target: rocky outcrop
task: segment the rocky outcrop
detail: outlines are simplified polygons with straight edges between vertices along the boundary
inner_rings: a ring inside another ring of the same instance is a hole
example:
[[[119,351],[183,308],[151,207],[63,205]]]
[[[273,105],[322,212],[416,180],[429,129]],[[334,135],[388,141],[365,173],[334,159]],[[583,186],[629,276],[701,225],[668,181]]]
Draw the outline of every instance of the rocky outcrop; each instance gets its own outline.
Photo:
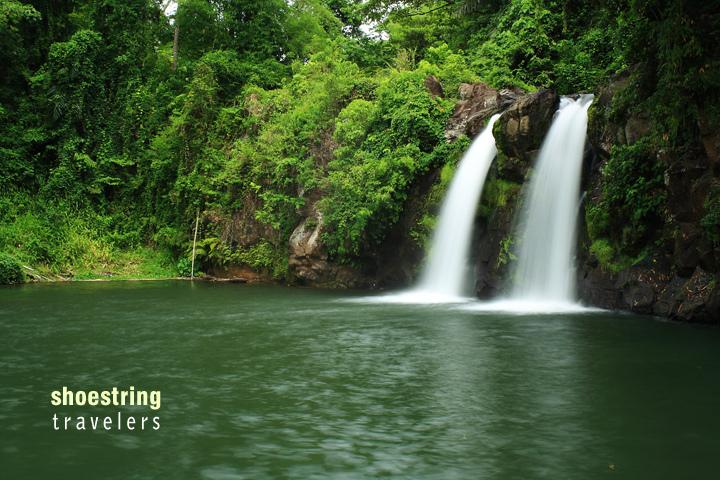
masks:
[[[323,225],[322,220],[322,214],[315,208],[313,208],[311,215],[305,218],[295,229],[291,235],[289,241],[289,266],[292,270],[297,278],[303,281],[314,282],[318,281],[325,273],[328,267],[327,256],[323,250],[321,242],[321,234]]]
[[[518,182],[524,181],[527,171],[536,157],[559,103],[559,97],[555,92],[548,90],[543,90],[536,93],[520,96],[514,104],[504,112],[496,125],[494,132],[499,153],[497,159],[498,173],[499,177]]]
[[[424,85],[433,97],[443,97],[445,96],[443,87],[439,80],[434,75],[430,75],[424,80]]]
[[[228,220],[218,213],[209,213],[207,220],[211,223],[223,226],[221,237],[224,243],[229,245],[245,247],[253,245],[264,239],[272,239],[278,237],[271,227],[256,220],[254,212],[259,208],[259,202],[254,197],[244,197],[242,208],[237,209]]]
[[[493,204],[488,216],[480,215],[476,222],[475,237],[473,244],[475,279],[475,291],[477,296],[482,299],[492,299],[502,293],[506,286],[508,274],[508,252],[504,251],[512,244],[512,233],[518,201]],[[490,182],[495,182],[501,178],[496,165],[491,170],[488,178]],[[519,198],[520,184],[517,184],[512,193],[513,198]]]
[[[288,265],[295,283],[317,286],[339,288],[359,288],[368,286],[368,279],[354,268],[344,265],[338,265],[329,261],[328,256],[322,243],[323,221],[322,213],[318,209],[316,205],[312,205],[309,210],[309,214],[294,230],[289,239],[289,254]]]
[[[335,287],[396,288],[411,284],[415,279],[424,255],[423,246],[412,234],[426,208],[426,199],[433,185],[437,182],[441,167],[436,167],[418,178],[411,187],[403,214],[398,222],[389,231],[381,245],[358,260],[359,268],[334,264],[329,258],[322,245],[322,215],[315,207],[311,207],[305,217],[294,230],[289,240],[289,265],[293,282],[307,285]],[[461,98],[449,122],[445,137],[451,142],[463,134],[473,138],[485,125],[490,116],[507,108],[524,95],[519,90],[495,90],[483,84],[463,84],[460,88]],[[433,96],[444,96],[442,85],[433,75],[425,79],[424,85]]]
[[[603,307],[656,315],[684,321],[720,323],[720,286],[717,281],[720,268],[720,252],[703,233],[700,223],[705,211],[706,200],[713,185],[718,182],[713,156],[717,140],[707,128],[703,130],[703,118],[701,113],[699,124],[700,137],[697,145],[687,145],[683,152],[671,154],[659,147],[655,153],[657,160],[665,166],[664,182],[667,199],[663,213],[665,225],[657,240],[648,246],[645,259],[640,263],[615,272],[599,264],[588,251],[590,241],[583,239],[578,253],[580,263],[578,284],[580,296],[586,303]],[[651,133],[651,123],[648,115],[637,111],[620,118],[610,114],[613,96],[628,85],[628,78],[619,78],[600,92],[591,111],[588,133],[589,141],[596,156],[594,164],[585,182],[589,190],[589,202],[598,201],[601,197],[603,177],[601,173],[603,166],[609,159],[613,147],[633,144]]]
[[[459,92],[460,99],[448,123],[445,136],[449,142],[464,134],[470,137],[476,136],[484,127],[490,116],[505,109],[514,103],[522,91],[506,89],[500,90],[494,89],[484,84],[461,84]]]
[[[206,280],[233,283],[268,283],[273,281],[272,276],[266,273],[258,271],[246,265],[238,265],[213,266],[208,270],[208,274],[202,278]]]
[[[690,276],[683,276],[672,272],[672,266],[655,259],[640,265],[630,267],[617,273],[607,272],[598,267],[585,270],[579,281],[579,295],[588,304],[610,309],[626,310],[643,314],[651,314],[677,320],[710,323],[717,323],[720,318],[720,290],[713,275],[697,266]]]

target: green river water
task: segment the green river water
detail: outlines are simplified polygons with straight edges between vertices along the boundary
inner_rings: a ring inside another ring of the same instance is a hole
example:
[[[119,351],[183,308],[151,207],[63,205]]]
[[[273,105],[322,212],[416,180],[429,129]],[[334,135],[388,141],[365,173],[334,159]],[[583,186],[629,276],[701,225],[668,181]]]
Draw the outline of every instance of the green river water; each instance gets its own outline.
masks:
[[[617,313],[521,315],[467,311],[455,306],[386,305],[343,302],[354,293],[277,287],[161,281],[30,285],[0,289],[0,477],[7,479],[355,479],[379,477],[417,479],[592,479],[596,478],[667,479],[716,479],[720,468],[720,331]],[[161,409],[123,406],[51,406],[51,392],[65,386],[72,390],[139,389],[161,390]],[[75,417],[118,415],[159,417],[159,430],[73,429]],[[52,416],[72,416],[71,428],[54,430]]]

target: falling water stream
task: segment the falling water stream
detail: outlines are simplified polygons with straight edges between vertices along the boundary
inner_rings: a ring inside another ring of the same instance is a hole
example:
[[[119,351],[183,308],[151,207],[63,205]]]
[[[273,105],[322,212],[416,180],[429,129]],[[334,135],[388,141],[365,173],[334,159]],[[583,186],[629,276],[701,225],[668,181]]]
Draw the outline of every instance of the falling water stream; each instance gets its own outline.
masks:
[[[492,129],[500,114],[496,114],[489,121],[482,133],[476,138],[459,163],[444,200],[438,218],[438,224],[433,235],[430,251],[419,284],[413,292],[428,299],[449,299],[461,297],[467,293],[465,283],[472,232],[476,209],[489,168],[497,152]]]
[[[577,209],[580,196],[580,180],[587,125],[587,111],[593,99],[593,95],[583,95],[577,100],[563,98],[555,118],[542,146],[531,180],[522,212],[518,235],[519,248],[518,259],[513,277],[515,284],[512,294],[513,299],[535,302],[563,302],[570,303],[575,300],[575,280],[574,255],[576,240]]]

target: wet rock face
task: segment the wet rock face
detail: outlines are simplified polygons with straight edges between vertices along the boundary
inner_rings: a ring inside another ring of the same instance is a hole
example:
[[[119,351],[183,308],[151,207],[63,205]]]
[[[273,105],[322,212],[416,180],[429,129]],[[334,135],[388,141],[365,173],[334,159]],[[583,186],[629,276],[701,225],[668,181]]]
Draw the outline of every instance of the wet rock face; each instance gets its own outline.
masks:
[[[522,96],[503,114],[498,123],[496,139],[499,147],[507,157],[519,159],[526,163],[532,162],[546,135],[559,104],[559,96],[551,90],[543,90],[536,93]]]
[[[713,126],[705,111],[700,111],[699,114],[698,124],[701,141],[707,157],[714,166],[720,165],[720,129],[717,129],[717,126]]]
[[[256,220],[254,213],[259,207],[259,204],[255,198],[246,197],[243,201],[243,207],[235,211],[229,220],[220,217],[214,218],[209,218],[210,222],[223,225],[221,236],[224,243],[244,247],[248,247],[254,245],[264,239],[275,239],[278,234],[271,227]]]
[[[689,278],[673,272],[671,266],[662,259],[656,258],[626,269],[618,273],[607,272],[598,267],[585,270],[579,281],[579,295],[587,303],[605,308],[625,310],[643,314],[651,314],[683,321],[714,323],[720,322],[720,289],[714,280],[714,276],[697,266]]]
[[[677,310],[671,313],[671,317],[693,321],[708,322],[720,322],[720,289],[716,283],[713,276],[699,267],[697,267],[690,278],[685,282],[675,297],[678,303]]]
[[[517,101],[500,117],[494,131],[499,151],[497,161],[499,177],[517,182],[523,182],[531,165],[538,153],[559,104],[559,97],[556,93],[549,90],[544,90],[533,94],[528,94],[518,97]]]
[[[476,223],[476,233],[473,247],[475,254],[475,293],[479,298],[488,300],[496,297],[501,294],[507,285],[508,273],[508,263],[499,260],[507,253],[502,252],[502,242],[512,234],[514,222],[516,203],[510,203],[496,208],[487,219],[482,219]],[[490,173],[496,175],[497,169]]]
[[[698,145],[688,145],[683,154],[671,153],[658,146],[656,152],[657,160],[665,166],[664,182],[667,199],[664,211],[666,224],[661,242],[648,244],[648,258],[641,263],[615,273],[604,270],[589,254],[589,240],[585,238],[578,250],[579,262],[579,295],[584,302],[606,308],[626,310],[672,318],[677,320],[720,324],[720,288],[717,283],[720,264],[720,253],[707,238],[700,223],[705,211],[705,202],[712,185],[717,181],[714,156],[717,142],[716,133],[703,128],[703,117],[700,111]],[[601,197],[603,181],[602,166],[609,159],[612,147],[632,144],[652,132],[652,123],[644,112],[635,112],[623,118],[610,115],[613,96],[628,84],[624,76],[601,90],[591,110],[588,132],[588,138],[597,156],[595,168],[590,171],[588,201],[598,201]],[[581,225],[581,237],[587,226]]]
[[[606,271],[589,253],[590,241],[587,237],[585,224],[579,225],[578,270],[578,295],[584,303],[605,308],[662,316],[683,321],[720,323],[720,288],[717,274],[720,263],[717,251],[705,237],[699,223],[704,213],[704,203],[709,190],[715,181],[712,157],[697,149],[682,158],[658,158],[668,165],[666,183],[668,199],[667,208],[675,233],[662,245],[650,246],[650,256],[642,262],[618,272]],[[488,176],[488,182],[498,181],[519,186],[523,184],[548,130],[559,103],[559,96],[550,90],[532,94],[515,94],[515,100],[504,113],[496,125],[494,132],[500,153]],[[583,181],[587,202],[598,201],[602,190],[602,168],[614,146],[632,144],[648,134],[652,126],[648,117],[641,112],[612,121],[607,114],[614,94],[626,85],[626,79],[621,78],[600,92],[590,118]],[[499,261],[503,253],[501,243],[512,239],[514,220],[520,199],[516,192],[505,203],[496,206],[487,218],[478,219],[473,247],[475,254],[476,294],[481,298],[493,298],[507,288],[508,266]],[[458,125],[472,125],[473,115],[492,115],[490,107],[498,105],[496,92],[486,86],[464,86],[463,101],[458,107],[449,126],[449,134]],[[702,139],[704,148],[713,151],[715,139],[709,130]],[[668,154],[658,151],[659,156]]]
[[[625,126],[625,140],[627,144],[633,144],[646,135],[651,132],[651,121],[647,115],[633,114],[628,119]]]
[[[595,98],[589,112],[588,127],[588,138],[602,156],[608,156],[613,145],[618,144],[626,144],[625,131],[625,125],[623,125],[610,121],[604,113],[610,111],[614,96],[625,88],[630,84],[630,75],[624,75],[617,78],[613,81],[596,92]]]
[[[517,90],[509,91],[495,91],[482,84],[461,86],[462,99],[453,116],[455,123],[451,121],[450,132],[455,124],[465,125],[467,130],[472,133],[476,127],[482,128],[485,122],[478,121],[506,108],[495,126],[494,134],[498,148],[498,155],[489,172],[485,195],[494,188],[502,188],[507,198],[496,205],[490,205],[491,211],[489,216],[477,219],[472,250],[475,267],[475,293],[480,298],[489,299],[501,294],[507,285],[509,252],[505,251],[511,243],[515,216],[519,201],[520,184],[524,182],[527,174],[539,150],[559,103],[559,96],[554,92],[547,90],[529,94]]]

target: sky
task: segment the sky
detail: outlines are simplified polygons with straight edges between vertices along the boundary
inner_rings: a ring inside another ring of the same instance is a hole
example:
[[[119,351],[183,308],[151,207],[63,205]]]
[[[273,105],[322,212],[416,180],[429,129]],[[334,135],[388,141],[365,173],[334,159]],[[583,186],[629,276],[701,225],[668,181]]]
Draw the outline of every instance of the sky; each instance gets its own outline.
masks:
[[[168,0],[163,4],[165,8],[164,11],[165,15],[169,16],[174,14],[177,8],[177,1],[172,0]]]

